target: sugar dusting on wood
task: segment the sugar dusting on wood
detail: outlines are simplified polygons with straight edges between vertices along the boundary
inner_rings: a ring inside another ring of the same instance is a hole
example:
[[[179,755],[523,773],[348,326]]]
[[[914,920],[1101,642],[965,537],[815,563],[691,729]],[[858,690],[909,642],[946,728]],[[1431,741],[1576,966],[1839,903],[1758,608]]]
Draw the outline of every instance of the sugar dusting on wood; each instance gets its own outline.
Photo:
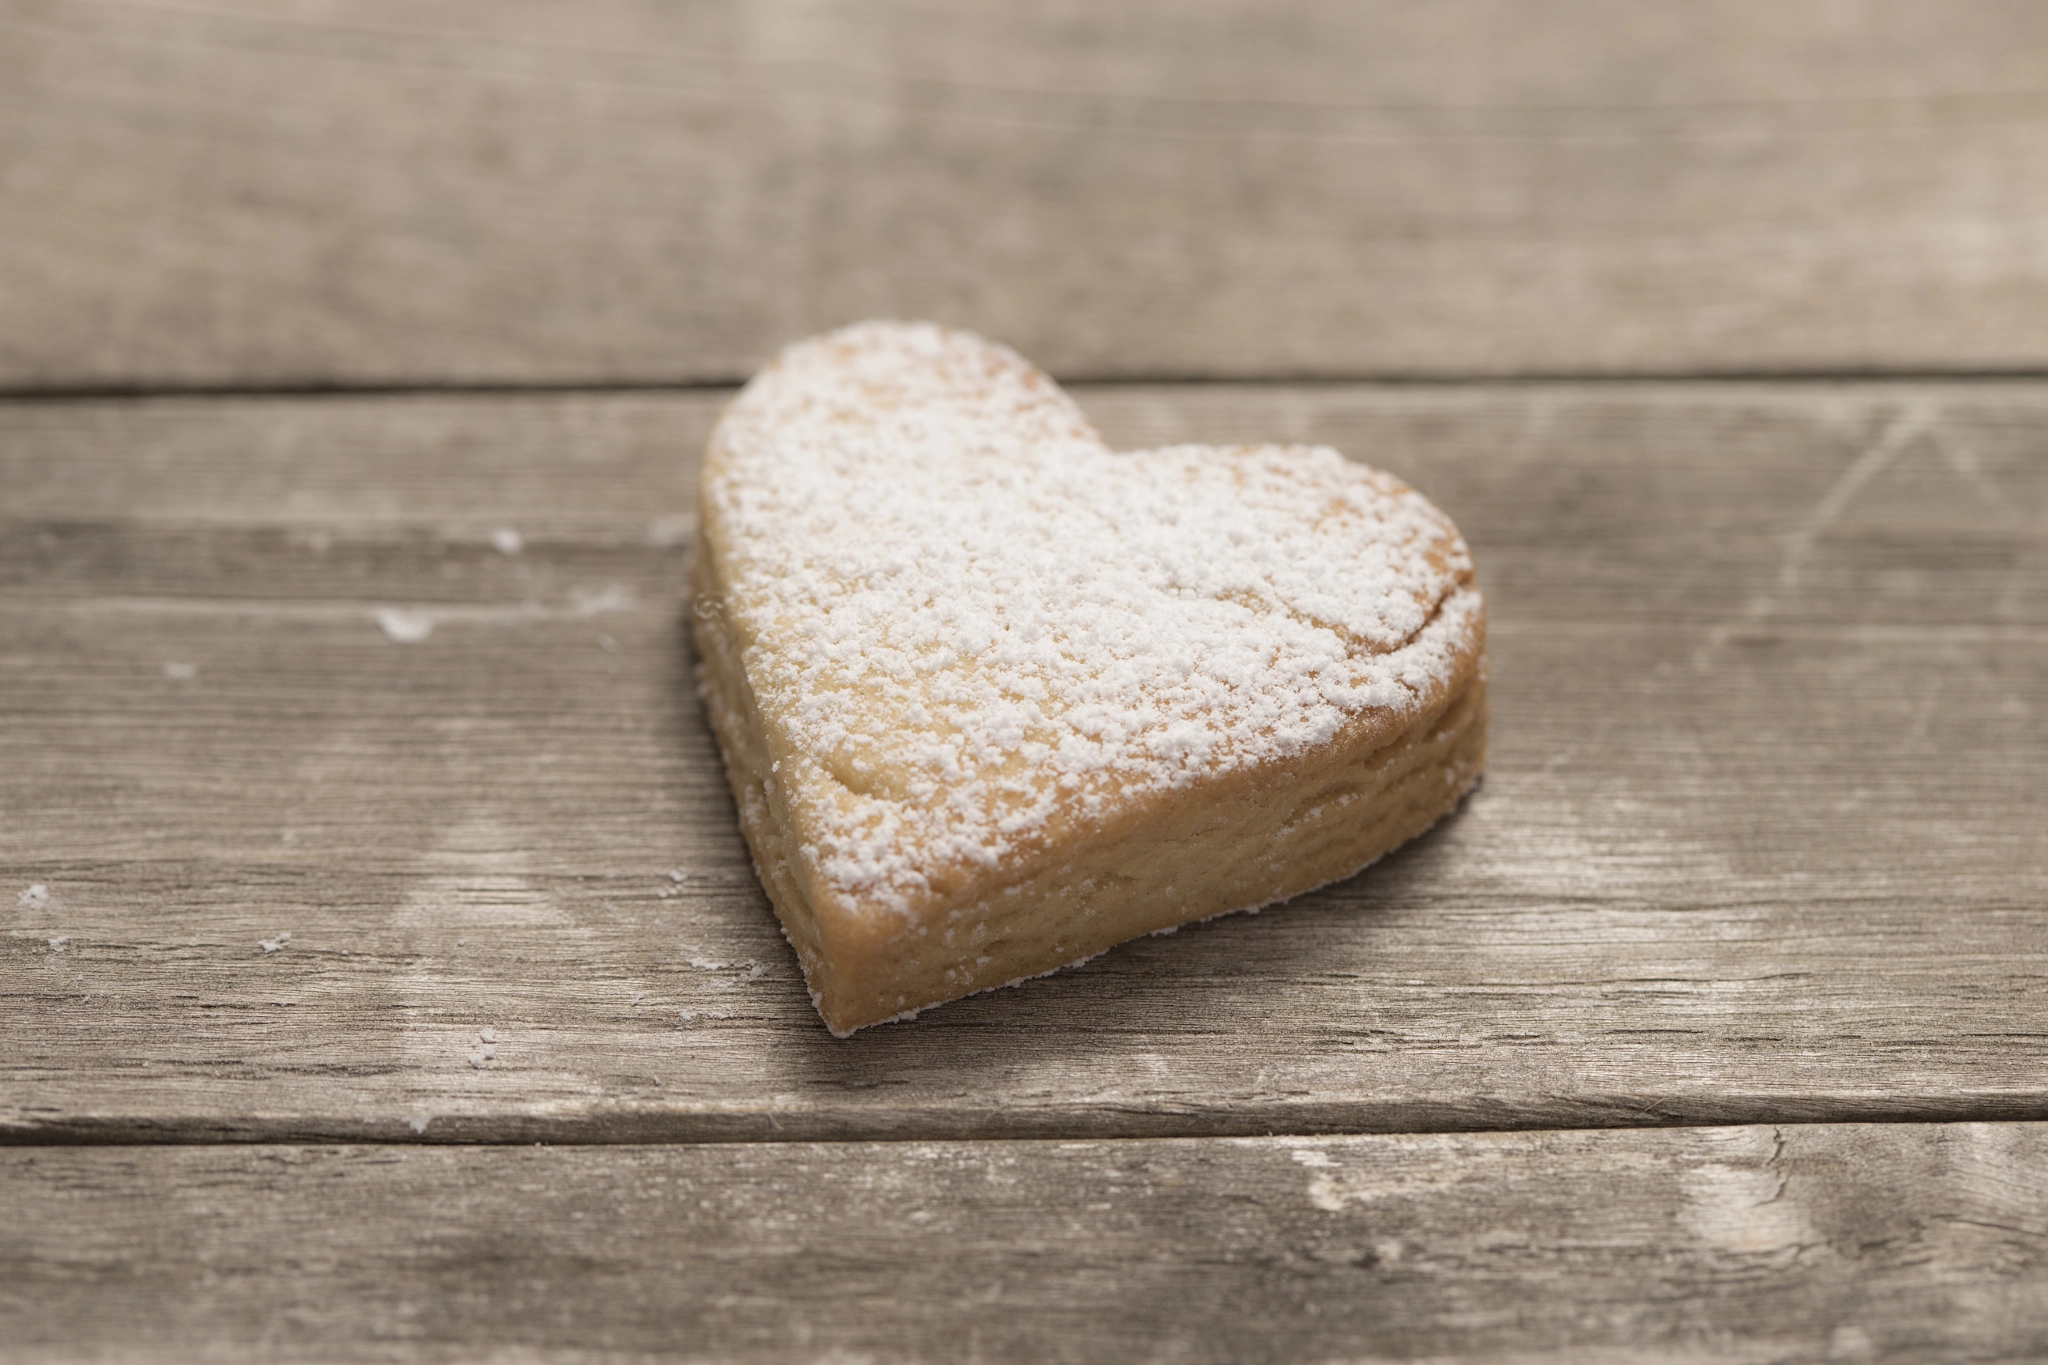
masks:
[[[393,642],[407,644],[423,642],[431,636],[435,627],[435,618],[429,612],[385,607],[376,609],[373,617],[382,633]]]

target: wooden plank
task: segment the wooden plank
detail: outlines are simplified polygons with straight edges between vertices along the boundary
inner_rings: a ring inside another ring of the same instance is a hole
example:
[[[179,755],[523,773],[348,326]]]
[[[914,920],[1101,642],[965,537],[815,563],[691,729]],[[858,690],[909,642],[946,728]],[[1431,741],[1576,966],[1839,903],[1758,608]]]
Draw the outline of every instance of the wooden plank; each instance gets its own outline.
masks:
[[[1080,970],[837,1043],[819,1028],[751,875],[689,683],[681,610],[675,507],[712,397],[21,404],[0,408],[0,478],[16,520],[0,537],[1,996],[11,1017],[44,1021],[0,1057],[0,1122],[14,1138],[604,1139],[1260,1132],[1898,1116],[2032,1116],[2048,1111],[2048,897],[2038,773],[2047,751],[2048,385],[1931,389],[1833,387],[1103,390],[1086,397],[1121,439],[1339,436],[1436,492],[1468,531],[1492,597],[1496,730],[1488,782],[1455,820],[1369,874],[1284,909],[1129,945]],[[429,613],[432,635],[405,645],[376,625],[380,605]],[[533,532],[514,556],[486,543],[505,524]]]
[[[1535,19],[1493,0],[1419,6],[1342,0],[1225,0],[1138,6],[921,3],[529,6],[215,1],[204,8],[107,0],[8,0],[0,9],[1,386],[677,382],[734,379],[793,336],[864,315],[927,315],[988,330],[1063,374],[1126,377],[2002,368],[2048,364],[2048,161],[2037,154],[2048,109],[2048,17],[2027,0],[1867,0],[1817,7],[1739,0],[1669,7],[1572,0]]]
[[[2048,621],[2042,586],[2043,456],[2048,453],[2048,388],[2031,382],[1917,385],[1083,386],[1076,393],[1110,441],[1128,447],[1197,440],[1325,442],[1409,478],[1446,507],[1486,556],[1481,570],[1496,615],[1727,623],[1757,614],[1872,627],[1956,623],[2015,627]],[[555,558],[570,557],[585,589],[623,580],[653,593],[679,560],[690,529],[697,454],[728,394],[0,402],[0,514],[17,523],[0,542],[0,588],[58,593],[519,602]],[[205,543],[231,548],[228,563],[179,567]],[[525,556],[492,552],[494,531],[520,530]],[[262,575],[237,571],[232,554],[265,556]],[[122,566],[108,559],[117,543],[136,547]]]
[[[1190,1141],[565,1148],[296,1147],[19,1149],[0,1154],[0,1194],[12,1214],[0,1231],[0,1355],[242,1359],[650,1358],[1055,1361],[1414,1360],[1772,1361],[2036,1358],[2048,1348],[2048,1137],[2040,1126],[1986,1124]]]

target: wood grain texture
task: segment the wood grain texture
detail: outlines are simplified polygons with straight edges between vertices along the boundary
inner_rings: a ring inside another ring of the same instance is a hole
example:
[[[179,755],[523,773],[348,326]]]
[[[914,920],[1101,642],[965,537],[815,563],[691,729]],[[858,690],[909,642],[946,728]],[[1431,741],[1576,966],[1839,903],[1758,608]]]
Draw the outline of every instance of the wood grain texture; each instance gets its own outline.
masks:
[[[750,870],[691,688],[681,622],[684,488],[716,395],[0,404],[0,832],[0,1001],[15,1021],[0,1068],[0,1128],[15,1138],[560,1140],[1227,1133],[1897,1117],[2033,1117],[2048,1108],[2048,857],[2038,776],[2048,752],[2048,386],[1099,388],[1081,396],[1115,441],[1329,439],[1417,481],[1465,528],[1491,598],[1495,737],[1487,782],[1456,818],[1366,875],[1285,908],[1128,945],[1079,970],[838,1043],[818,1025]],[[432,635],[405,645],[379,631],[379,606],[427,613]],[[518,555],[490,546],[499,527],[526,533]]]
[[[0,1358],[404,1359],[1067,1361],[1457,1360],[1762,1362],[2021,1359],[2048,1353],[2048,1143],[2037,1124],[1750,1128],[1263,1140],[440,1149],[365,1147],[17,1149],[0,1155]]]
[[[1114,377],[2023,368],[2048,364],[2047,15],[2028,0],[1856,0],[1821,6],[1734,0],[1659,6],[1577,0],[1532,14],[1503,0],[1417,5],[1318,0],[968,6],[899,0],[820,6],[757,0],[707,4],[215,0],[203,7],[107,0],[7,0],[0,7],[1,386],[676,382],[738,378],[790,337],[865,315],[928,315],[998,334],[1060,374]]]

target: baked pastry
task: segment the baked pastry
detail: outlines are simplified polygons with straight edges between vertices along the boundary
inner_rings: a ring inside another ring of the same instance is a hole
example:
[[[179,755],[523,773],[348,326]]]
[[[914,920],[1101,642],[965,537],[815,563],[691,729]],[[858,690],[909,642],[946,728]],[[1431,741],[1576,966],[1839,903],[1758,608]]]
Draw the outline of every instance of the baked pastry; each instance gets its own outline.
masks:
[[[793,345],[742,389],[712,432],[703,468],[693,610],[704,694],[754,860],[825,1022],[836,1035],[1083,960],[1133,936],[1290,897],[1355,872],[1443,817],[1480,776],[1485,742],[1484,610],[1466,547],[1448,518],[1402,482],[1320,448],[1184,446],[1115,454],[1052,381],[1006,348],[935,325],[869,322]]]

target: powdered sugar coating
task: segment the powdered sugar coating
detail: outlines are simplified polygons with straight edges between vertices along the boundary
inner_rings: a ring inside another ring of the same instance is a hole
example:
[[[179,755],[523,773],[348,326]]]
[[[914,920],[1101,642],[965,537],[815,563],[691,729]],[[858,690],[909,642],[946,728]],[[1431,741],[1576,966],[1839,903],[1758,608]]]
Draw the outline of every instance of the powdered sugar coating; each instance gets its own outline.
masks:
[[[713,434],[703,487],[706,551],[718,557],[724,602],[814,893],[904,912],[1143,796],[1251,766],[1281,764],[1362,724],[1396,734],[1475,657],[1482,612],[1466,547],[1446,518],[1411,488],[1320,447],[1182,447],[1114,454],[1051,381],[1003,347],[927,324],[866,323],[792,347],[741,392]]]

